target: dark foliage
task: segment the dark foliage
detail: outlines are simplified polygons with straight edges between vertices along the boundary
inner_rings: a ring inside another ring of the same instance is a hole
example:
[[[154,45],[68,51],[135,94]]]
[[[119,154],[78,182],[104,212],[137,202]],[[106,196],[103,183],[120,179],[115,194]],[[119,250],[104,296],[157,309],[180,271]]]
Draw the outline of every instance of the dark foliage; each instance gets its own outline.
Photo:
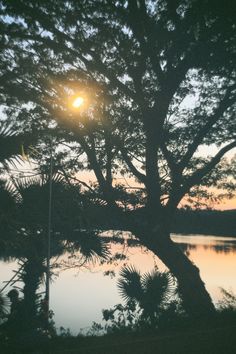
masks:
[[[178,280],[186,308],[194,316],[213,313],[214,307],[201,279],[198,270],[170,240],[171,224],[178,205],[186,194],[193,203],[197,193],[204,200],[215,199],[207,188],[224,189],[226,195],[232,198],[235,188],[235,161],[227,162],[222,158],[236,146],[235,115],[235,21],[232,1],[149,0],[131,1],[70,0],[66,2],[60,1],[17,1],[0,0],[1,15],[0,96],[8,122],[12,124],[17,132],[39,132],[38,149],[42,151],[37,157],[43,165],[48,156],[44,134],[50,130],[57,140],[64,143],[62,150],[57,151],[58,170],[71,174],[82,169],[93,170],[99,186],[86,186],[100,202],[108,205],[114,218],[139,238],[140,242],[158,255]],[[117,178],[131,177],[137,181],[136,198],[132,196],[130,185],[121,189],[114,187]],[[83,109],[77,111],[68,108],[76,94],[84,95],[86,103]],[[141,220],[134,217],[124,217],[123,209],[144,207],[145,212]],[[216,152],[203,157],[199,149],[208,147],[214,144]]]

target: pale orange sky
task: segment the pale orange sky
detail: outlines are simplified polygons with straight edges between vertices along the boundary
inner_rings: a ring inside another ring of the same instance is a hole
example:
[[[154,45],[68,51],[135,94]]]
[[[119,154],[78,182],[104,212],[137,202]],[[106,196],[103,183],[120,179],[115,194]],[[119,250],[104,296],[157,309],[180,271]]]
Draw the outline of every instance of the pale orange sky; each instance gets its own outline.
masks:
[[[218,204],[212,205],[211,203],[211,207],[218,210],[227,210],[236,209],[236,197],[233,197],[235,198],[229,200],[229,199],[222,200],[222,202]],[[213,145],[209,146],[201,146],[198,151],[198,155],[205,157],[210,156],[214,156],[218,151],[220,149]],[[85,171],[83,172],[79,172],[78,174],[78,178],[83,181],[87,183],[90,181],[95,183],[96,179],[94,173],[91,171]],[[116,183],[119,183],[124,184],[128,187],[129,186],[133,187],[136,186],[141,186],[136,182],[135,182],[134,178],[125,178],[121,176],[115,176],[118,178],[115,178]],[[236,148],[235,148],[225,155],[226,158],[230,159],[234,156],[236,155]]]
[[[228,200],[229,199],[222,200],[222,202],[218,204],[215,204],[213,207],[218,210],[227,210],[236,209],[236,196],[235,198]],[[87,183],[96,181],[96,179],[93,172],[91,171],[86,171],[82,172],[82,171],[78,173],[78,178],[83,181]],[[115,179],[117,183],[124,184],[128,187],[129,186],[133,187],[134,186],[141,186],[131,178],[125,178],[120,177],[120,178]]]
[[[215,208],[213,209],[221,210],[225,210],[236,209],[236,197],[232,198],[234,199],[228,200],[224,200],[219,204],[212,205],[210,206]],[[96,180],[95,175],[93,171],[81,171],[76,174],[78,179],[85,182],[86,183],[93,182],[93,184]],[[114,176],[116,183],[124,184],[128,187],[136,187],[141,186],[133,179],[135,178],[125,178],[121,176],[117,175],[118,176]],[[26,162],[24,165],[21,163],[16,169],[15,166],[12,166],[13,170],[17,174],[22,171],[24,173],[30,172],[34,166],[33,164]],[[216,147],[212,146],[213,147],[201,147],[198,154],[202,156],[215,155],[218,150]],[[226,155],[227,158],[232,158],[236,153],[236,148],[235,148]]]

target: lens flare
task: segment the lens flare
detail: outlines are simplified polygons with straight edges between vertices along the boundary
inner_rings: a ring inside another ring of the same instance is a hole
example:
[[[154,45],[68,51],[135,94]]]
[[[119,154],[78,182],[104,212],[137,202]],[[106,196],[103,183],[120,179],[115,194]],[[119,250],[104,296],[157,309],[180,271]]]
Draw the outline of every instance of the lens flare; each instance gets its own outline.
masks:
[[[76,97],[73,101],[72,105],[74,108],[78,108],[82,106],[84,103],[84,98],[80,96],[78,97]]]

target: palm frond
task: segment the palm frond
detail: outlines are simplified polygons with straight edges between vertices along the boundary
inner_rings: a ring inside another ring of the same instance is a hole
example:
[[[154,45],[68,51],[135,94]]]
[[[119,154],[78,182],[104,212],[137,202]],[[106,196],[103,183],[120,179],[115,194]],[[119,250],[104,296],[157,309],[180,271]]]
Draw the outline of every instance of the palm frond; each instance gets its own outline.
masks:
[[[2,318],[3,319],[6,315],[8,312],[9,301],[8,301],[7,297],[5,297],[1,292],[0,295],[0,323]]]
[[[7,212],[8,212],[13,209],[18,198],[18,196],[12,184],[7,181],[0,179],[0,213]]]
[[[0,237],[1,245],[0,250],[1,250],[0,254],[4,257],[5,252],[8,247],[6,246],[15,238],[16,230],[15,228],[16,224],[16,205],[17,197],[11,187],[6,181],[0,180]]]
[[[85,257],[86,261],[93,262],[99,259],[107,259],[109,255],[109,251],[106,244],[96,233],[92,232],[85,231],[81,231],[77,237],[77,241],[75,242],[74,243],[74,247],[78,249],[83,256]]]
[[[170,299],[172,293],[172,289],[173,281],[170,275],[170,273],[166,272],[160,272],[155,270],[149,273],[145,273],[142,277],[142,285],[145,290],[145,302],[150,304],[154,302],[156,306],[160,306],[162,304],[166,302]]]
[[[18,209],[19,217],[22,223],[28,223],[31,225],[46,225],[48,216],[47,209],[48,211],[49,196],[50,180],[50,176],[40,175],[35,176],[22,178],[12,178],[10,182],[11,186],[11,193],[18,196],[17,202],[22,205]],[[53,200],[54,204],[53,204],[55,215],[62,212],[60,209],[64,210],[62,201],[65,196],[66,192],[66,188],[64,180],[61,176],[55,175],[52,179]]]
[[[50,175],[46,174],[42,174],[40,173],[36,175],[31,177],[17,178],[19,179],[13,178],[12,177],[11,181],[16,190],[21,194],[23,194],[25,190],[27,190],[30,188],[34,187],[34,186],[38,188],[41,187],[45,187],[43,188],[47,189],[50,182]],[[52,182],[53,184],[61,187],[65,187],[65,181],[63,177],[59,174],[55,173],[52,177]]]
[[[137,271],[135,267],[131,265],[132,266],[127,266],[122,268],[120,272],[120,274],[121,278],[117,281],[118,290],[121,295],[126,302],[133,300],[139,302],[143,295],[143,291],[141,281],[141,276],[139,271]]]
[[[22,161],[21,153],[22,151],[22,147],[23,145],[28,146],[29,144],[29,135],[27,134],[17,134],[13,129],[13,127],[9,127],[6,122],[0,122],[0,162],[9,162],[14,165],[15,161],[16,158],[18,162]]]

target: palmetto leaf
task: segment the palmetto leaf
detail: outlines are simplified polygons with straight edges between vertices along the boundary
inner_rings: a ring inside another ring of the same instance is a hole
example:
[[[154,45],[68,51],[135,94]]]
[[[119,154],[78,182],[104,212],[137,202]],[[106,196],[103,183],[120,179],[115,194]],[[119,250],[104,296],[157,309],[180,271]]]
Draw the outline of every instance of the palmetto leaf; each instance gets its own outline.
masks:
[[[9,304],[8,300],[4,295],[0,293],[0,322],[1,324],[1,319],[4,318],[7,313],[8,306]]]
[[[18,216],[22,224],[34,226],[34,228],[38,227],[40,229],[43,225],[44,229],[47,223],[48,217],[49,196],[50,182],[50,177],[47,175],[38,175],[38,176],[15,179],[12,178],[10,184],[12,197],[13,194],[18,205]],[[53,203],[54,219],[58,219],[62,225],[63,221],[63,217],[66,211],[63,212],[66,198],[69,192],[67,191],[64,180],[61,176],[55,175],[52,179]],[[68,216],[70,211],[68,207],[66,213]],[[70,194],[71,205],[73,201]]]
[[[109,256],[109,251],[106,245],[106,244],[96,233],[87,231],[84,231],[79,233],[78,237],[77,235],[77,240],[78,241],[74,242],[74,247],[78,249],[83,256],[85,257],[86,261],[94,262],[97,259],[105,259]]]
[[[0,214],[2,215],[10,212],[14,209],[16,200],[17,200],[17,195],[12,185],[3,180],[0,180]]]
[[[143,291],[141,281],[141,277],[140,272],[136,270],[137,269],[133,266],[126,266],[128,267],[123,267],[120,272],[121,277],[118,281],[117,285],[119,291],[121,295],[127,302],[130,300],[134,300],[138,302],[140,302],[141,299],[143,295]]]
[[[145,300],[146,304],[156,304],[156,306],[159,306],[169,300],[173,292],[174,286],[174,282],[173,278],[170,273],[166,272],[160,272],[155,270],[149,273],[145,273],[142,277],[142,285],[145,290]]]
[[[22,156],[21,158],[22,150],[23,146],[27,148],[30,143],[30,138],[28,134],[17,134],[13,130],[13,128],[8,126],[5,122],[0,122],[0,162],[4,164],[5,168],[7,166],[6,163],[7,162],[15,165],[16,160],[18,162],[22,161]]]
[[[12,178],[11,181],[16,191],[21,195],[23,200],[25,194],[26,195],[27,195],[27,193],[33,194],[32,190],[39,190],[40,188],[40,194],[44,193],[45,191],[48,195],[48,191],[50,180],[50,176],[48,175],[39,173],[38,175],[30,177],[21,178],[16,179]],[[62,176],[58,174],[56,174],[52,176],[52,182],[53,184],[61,187],[62,189],[65,185],[65,182]]]
[[[16,209],[17,195],[15,195],[15,192],[11,185],[5,181],[0,180],[0,228],[1,254],[4,253],[5,247],[6,249],[6,244],[10,244],[15,237],[16,217]]]
[[[174,294],[175,286],[175,282],[173,276],[168,272],[160,272],[156,270],[146,273],[141,276],[140,272],[136,270],[136,268],[132,266],[122,268],[120,275],[121,277],[118,281],[118,289],[121,295],[124,299],[127,302],[131,300],[135,300],[143,311],[143,315],[151,318],[155,317],[159,312],[161,307],[169,301],[171,296]]]

